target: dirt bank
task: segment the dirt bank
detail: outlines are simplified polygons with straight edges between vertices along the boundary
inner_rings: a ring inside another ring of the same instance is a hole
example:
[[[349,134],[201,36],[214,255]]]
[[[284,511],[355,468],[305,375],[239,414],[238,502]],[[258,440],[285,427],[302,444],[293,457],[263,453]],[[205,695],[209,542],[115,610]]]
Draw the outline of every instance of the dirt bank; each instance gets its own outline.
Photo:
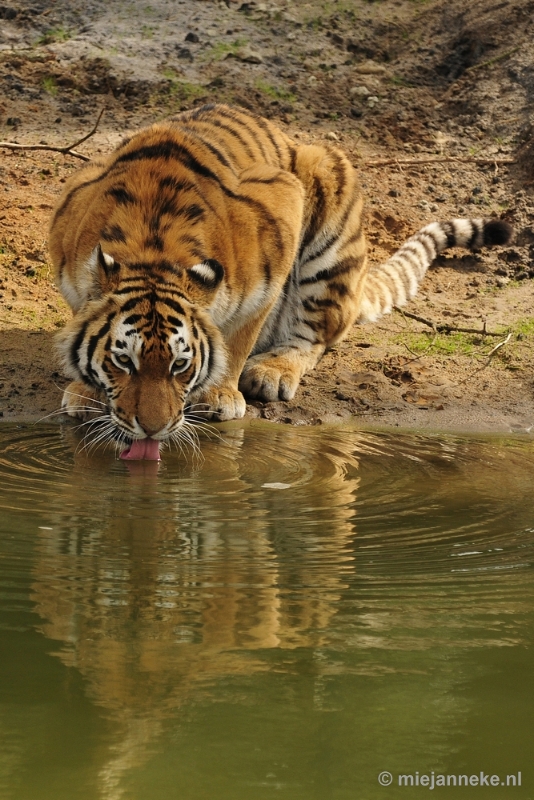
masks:
[[[268,116],[303,142],[324,139],[338,141],[357,165],[367,197],[367,228],[374,262],[386,258],[413,230],[434,219],[462,215],[504,217],[518,229],[515,244],[503,251],[477,254],[454,253],[439,260],[406,311],[436,325],[451,325],[449,333],[397,312],[375,324],[353,329],[348,339],[327,354],[315,372],[305,378],[294,402],[249,406],[249,414],[301,425],[359,417],[365,425],[397,425],[414,428],[529,431],[534,424],[534,385],[531,356],[534,327],[534,0],[417,2],[410,0],[315,2],[214,2],[210,0],[70,3],[65,0],[4,1],[0,8],[0,140],[67,145],[89,132],[101,107],[107,109],[95,135],[79,147],[88,156],[109,150],[129,131],[181,109],[212,100],[238,103]],[[57,408],[65,382],[54,363],[52,335],[67,319],[67,310],[52,283],[46,244],[47,218],[64,181],[82,162],[56,152],[0,150],[0,413],[4,420],[42,417]]]

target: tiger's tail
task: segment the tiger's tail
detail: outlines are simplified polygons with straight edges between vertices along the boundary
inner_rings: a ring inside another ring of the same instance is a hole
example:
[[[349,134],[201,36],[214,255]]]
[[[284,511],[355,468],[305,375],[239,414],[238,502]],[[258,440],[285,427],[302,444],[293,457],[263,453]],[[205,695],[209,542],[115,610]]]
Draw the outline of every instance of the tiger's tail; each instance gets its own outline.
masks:
[[[414,296],[427,270],[439,253],[448,248],[461,247],[474,250],[482,247],[507,244],[512,239],[513,229],[507,222],[500,220],[485,220],[480,219],[456,219],[446,222],[434,222],[424,227],[411,237],[384,263],[370,268],[366,278],[360,311],[357,323],[371,322],[392,311],[394,306],[401,306]]]

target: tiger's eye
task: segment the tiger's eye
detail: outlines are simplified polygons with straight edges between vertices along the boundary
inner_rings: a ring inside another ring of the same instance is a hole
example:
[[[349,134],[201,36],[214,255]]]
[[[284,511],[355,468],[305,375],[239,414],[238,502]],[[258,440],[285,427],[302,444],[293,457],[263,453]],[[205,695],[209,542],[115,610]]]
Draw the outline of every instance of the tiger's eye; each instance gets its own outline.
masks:
[[[120,354],[122,355],[117,355],[116,357],[119,362],[124,365],[128,365],[132,363],[130,357],[125,354]]]
[[[187,367],[189,363],[189,359],[183,358],[178,358],[173,362],[171,369],[171,374],[175,375],[183,371]]]

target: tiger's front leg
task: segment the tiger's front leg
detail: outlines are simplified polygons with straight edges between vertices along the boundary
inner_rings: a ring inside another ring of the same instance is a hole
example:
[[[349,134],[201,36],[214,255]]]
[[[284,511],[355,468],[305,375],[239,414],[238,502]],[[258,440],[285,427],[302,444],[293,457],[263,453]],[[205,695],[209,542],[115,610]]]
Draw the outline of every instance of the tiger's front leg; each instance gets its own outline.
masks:
[[[96,418],[97,416],[107,412],[107,405],[104,401],[105,398],[96,390],[79,381],[72,381],[64,391],[61,407],[64,412],[70,416],[84,421]]]

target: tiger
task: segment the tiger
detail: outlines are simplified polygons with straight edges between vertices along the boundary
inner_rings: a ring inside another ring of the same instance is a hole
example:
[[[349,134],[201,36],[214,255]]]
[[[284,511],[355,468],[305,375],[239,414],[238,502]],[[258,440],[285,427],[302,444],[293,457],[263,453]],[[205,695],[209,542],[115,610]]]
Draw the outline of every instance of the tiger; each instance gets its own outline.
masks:
[[[244,417],[247,400],[292,401],[302,376],[315,366],[326,350],[341,340],[353,325],[375,320],[413,298],[428,267],[444,249],[456,246],[472,249],[508,243],[512,227],[502,220],[464,219],[430,223],[410,238],[383,264],[369,266],[363,222],[364,202],[356,171],[346,155],[334,145],[296,142],[272,122],[242,108],[210,103],[181,113],[142,129],[122,142],[111,154],[89,162],[68,179],[50,221],[49,247],[57,285],[74,315],[59,334],[57,346],[65,374],[71,381],[63,394],[62,409],[72,417],[98,420],[104,437],[118,441],[124,459],[159,459],[160,444],[176,440],[193,412],[204,413],[204,419],[229,420]]]

